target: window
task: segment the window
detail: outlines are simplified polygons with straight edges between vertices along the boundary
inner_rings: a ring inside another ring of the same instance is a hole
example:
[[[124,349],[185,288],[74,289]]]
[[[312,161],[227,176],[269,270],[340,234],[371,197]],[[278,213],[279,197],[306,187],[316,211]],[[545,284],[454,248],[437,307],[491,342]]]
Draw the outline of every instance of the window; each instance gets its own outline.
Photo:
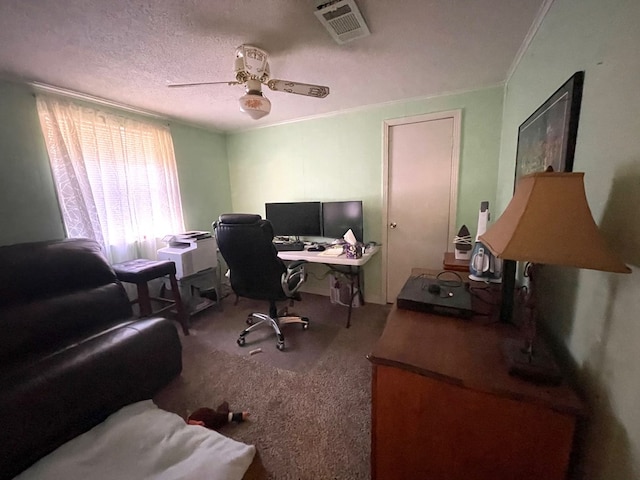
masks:
[[[155,258],[158,240],[165,235],[184,231],[184,227],[174,151],[169,128],[161,123],[136,120],[56,97],[37,95],[37,106],[67,236],[92,238],[102,244],[106,255],[114,263],[138,257]]]

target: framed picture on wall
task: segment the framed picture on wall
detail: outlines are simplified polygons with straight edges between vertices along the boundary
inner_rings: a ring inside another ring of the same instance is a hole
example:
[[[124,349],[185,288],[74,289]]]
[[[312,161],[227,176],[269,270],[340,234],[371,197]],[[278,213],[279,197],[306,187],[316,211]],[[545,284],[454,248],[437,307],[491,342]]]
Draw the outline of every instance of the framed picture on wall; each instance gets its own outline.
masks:
[[[570,78],[534,112],[519,126],[517,147],[515,180],[514,189],[520,177],[527,174],[546,170],[550,167],[557,172],[572,171],[580,110],[584,77],[584,71],[578,71]]]
[[[544,171],[551,167],[553,171],[562,172],[572,171],[577,134],[584,77],[584,71],[579,71],[574,74],[520,125],[518,132],[514,192],[520,177],[531,173]],[[503,263],[503,299],[500,316],[503,321],[520,324],[520,315],[516,311],[514,303],[516,276],[516,261],[506,259]]]

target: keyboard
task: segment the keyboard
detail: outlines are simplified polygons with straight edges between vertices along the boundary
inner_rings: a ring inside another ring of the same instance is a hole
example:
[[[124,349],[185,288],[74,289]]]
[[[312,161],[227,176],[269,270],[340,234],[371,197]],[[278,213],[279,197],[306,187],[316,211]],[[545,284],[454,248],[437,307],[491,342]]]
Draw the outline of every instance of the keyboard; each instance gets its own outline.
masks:
[[[304,242],[274,242],[274,245],[277,251],[304,251]]]

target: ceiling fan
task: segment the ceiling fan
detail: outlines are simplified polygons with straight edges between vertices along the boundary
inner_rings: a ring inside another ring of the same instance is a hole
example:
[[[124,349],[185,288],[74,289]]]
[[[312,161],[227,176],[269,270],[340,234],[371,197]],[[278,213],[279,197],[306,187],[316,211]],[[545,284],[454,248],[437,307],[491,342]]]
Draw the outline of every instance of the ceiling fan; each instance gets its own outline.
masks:
[[[187,83],[179,84],[169,84],[168,87],[173,88],[218,84],[237,85],[244,85],[246,93],[239,99],[240,109],[254,119],[262,118],[270,112],[271,102],[262,93],[262,84],[268,86],[271,90],[319,98],[325,98],[329,93],[329,87],[277,79],[271,79],[267,52],[254,46],[248,45],[242,45],[236,48],[234,65],[235,75],[235,81]]]

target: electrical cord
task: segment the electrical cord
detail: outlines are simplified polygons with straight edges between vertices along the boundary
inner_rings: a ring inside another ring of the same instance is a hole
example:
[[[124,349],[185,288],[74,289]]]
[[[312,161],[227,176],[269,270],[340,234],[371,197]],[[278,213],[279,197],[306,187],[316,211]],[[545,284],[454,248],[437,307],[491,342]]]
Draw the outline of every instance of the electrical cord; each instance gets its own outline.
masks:
[[[463,286],[463,280],[461,276],[457,272],[445,270],[440,272],[435,276],[441,286],[446,286],[451,288],[455,288]],[[454,280],[443,279],[442,277],[447,274],[452,275],[457,278]]]
[[[470,286],[469,289],[470,293],[476,298],[486,304],[492,306],[496,306],[500,305],[500,302],[490,298],[495,297],[490,290],[490,285],[487,285],[483,287],[475,286]]]
[[[442,298],[453,297],[454,293],[452,289],[458,288],[464,285],[464,283],[461,276],[455,272],[451,271],[440,271],[435,278],[435,283],[433,283],[433,276],[425,274],[420,274],[417,278],[427,279],[428,281],[423,281],[421,288],[428,291],[430,294],[438,295]],[[451,279],[442,278],[446,275],[452,275],[457,278]]]
[[[328,276],[332,274],[331,270],[327,271],[321,275],[320,276],[315,273],[316,272],[306,271],[307,275],[319,281],[325,280]]]

